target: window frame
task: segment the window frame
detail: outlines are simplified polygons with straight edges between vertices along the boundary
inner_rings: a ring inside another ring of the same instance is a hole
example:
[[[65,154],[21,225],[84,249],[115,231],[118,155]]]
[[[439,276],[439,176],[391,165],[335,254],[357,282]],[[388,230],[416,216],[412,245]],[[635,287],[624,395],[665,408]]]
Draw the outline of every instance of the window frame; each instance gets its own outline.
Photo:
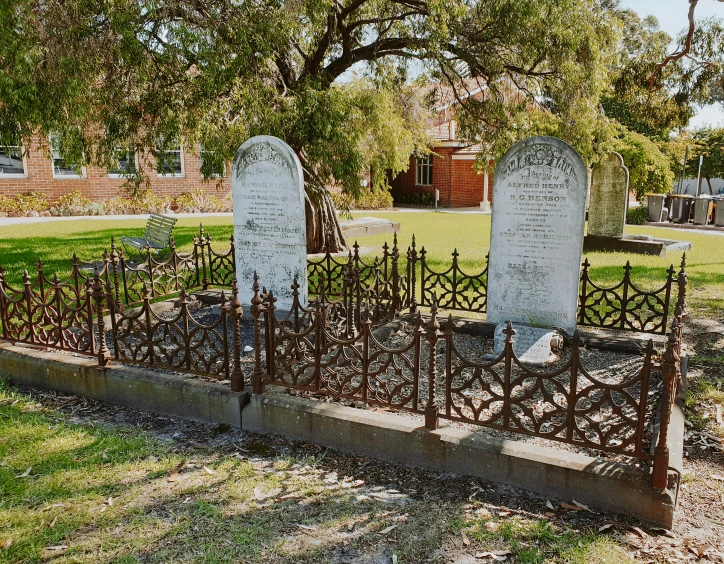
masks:
[[[416,171],[415,186],[433,186],[433,155],[428,155],[424,157],[416,157]],[[429,182],[424,182],[425,179]]]
[[[134,168],[132,174],[126,174],[117,172],[113,172],[110,170],[108,170],[108,177],[114,179],[125,179],[130,177],[136,174],[138,170],[139,164],[138,153],[136,150],[130,151],[125,151],[126,156],[131,153],[133,154],[134,164],[133,163]],[[123,152],[123,148],[117,147],[115,151],[116,154]]]
[[[203,144],[199,144],[199,157],[200,167],[203,166],[203,159],[204,153],[213,153],[213,151],[204,151]],[[209,177],[209,179],[222,178],[226,178],[226,164],[224,161],[223,165],[223,169],[221,174],[216,173]],[[201,169],[198,170],[201,172]]]
[[[17,150],[20,154],[21,158],[23,173],[17,173],[3,172],[0,168],[0,179],[13,178],[28,178],[28,172],[26,160],[26,155],[24,150],[22,146],[18,145],[3,145],[5,146],[0,146],[0,150],[5,149],[11,149],[11,155],[13,150]]]
[[[154,148],[154,157],[156,157],[156,166],[157,178],[185,178],[185,161],[184,157],[183,144],[179,142],[176,149],[166,149],[162,150],[157,148],[159,147]],[[173,153],[178,152],[180,165],[180,171],[178,174],[174,172],[170,173],[159,171],[159,162],[156,156],[161,153]]]
[[[80,166],[78,172],[74,172],[71,174],[56,174],[56,160],[63,161],[65,165],[65,159],[53,148],[53,135],[49,134],[49,148],[53,179],[65,180],[66,179],[71,180],[82,179],[86,178],[86,166]],[[65,167],[66,170],[72,170],[74,169]]]

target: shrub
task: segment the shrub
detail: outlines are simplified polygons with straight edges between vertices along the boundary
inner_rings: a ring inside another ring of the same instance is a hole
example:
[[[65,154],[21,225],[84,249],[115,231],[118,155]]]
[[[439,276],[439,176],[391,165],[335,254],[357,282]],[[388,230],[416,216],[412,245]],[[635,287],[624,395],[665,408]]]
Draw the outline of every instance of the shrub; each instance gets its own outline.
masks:
[[[640,205],[642,206],[631,207],[627,210],[626,217],[626,223],[630,225],[640,225],[646,223],[648,220],[648,210],[647,206]]]
[[[350,209],[365,210],[379,210],[388,209],[393,206],[393,199],[391,194],[386,190],[364,190],[360,195],[360,197],[356,200],[350,195],[339,192],[332,192],[331,196],[336,208],[343,211]]]
[[[215,212],[224,211],[225,206],[221,199],[199,188],[187,192],[176,198],[179,212],[195,213],[202,212]]]
[[[79,190],[75,190],[70,193],[60,197],[54,202],[51,208],[51,212],[54,211],[61,215],[90,215],[92,208],[93,202],[89,199],[83,196]]]
[[[393,201],[397,204],[403,204],[427,207],[434,205],[434,194],[425,192],[420,193],[404,194],[396,194]]]
[[[18,209],[17,203],[15,199],[0,194],[0,212],[5,213],[17,213]]]
[[[49,204],[47,195],[43,193],[30,192],[15,196],[17,211],[19,211],[26,214],[32,211],[40,213],[45,211],[49,208]]]

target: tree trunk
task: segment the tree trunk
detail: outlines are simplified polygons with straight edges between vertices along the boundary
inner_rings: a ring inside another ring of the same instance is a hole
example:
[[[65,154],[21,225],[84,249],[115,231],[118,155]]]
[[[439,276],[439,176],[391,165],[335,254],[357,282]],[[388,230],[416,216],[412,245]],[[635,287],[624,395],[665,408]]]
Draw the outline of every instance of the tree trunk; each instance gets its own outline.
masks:
[[[299,150],[298,155],[304,170],[307,250],[307,254],[320,253],[327,251],[334,253],[347,250],[345,239],[335,209],[333,201],[327,188],[327,181],[309,163],[304,150]]]
[[[326,251],[335,252],[341,252],[346,250],[346,242],[329,192],[325,189],[322,194],[315,194],[316,198],[311,198],[307,192],[305,196],[307,241],[307,253],[321,253]]]

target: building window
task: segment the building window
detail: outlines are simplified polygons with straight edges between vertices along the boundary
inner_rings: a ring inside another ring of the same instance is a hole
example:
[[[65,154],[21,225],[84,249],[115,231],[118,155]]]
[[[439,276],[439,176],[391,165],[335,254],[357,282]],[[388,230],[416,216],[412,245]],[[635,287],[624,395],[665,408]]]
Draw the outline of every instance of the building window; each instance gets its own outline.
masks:
[[[25,176],[26,174],[22,150],[19,146],[0,146],[0,176]]]
[[[156,169],[159,177],[176,176],[184,177],[184,166],[182,148],[180,144],[167,149],[160,149],[157,147],[154,153],[157,162]]]
[[[125,150],[121,148],[117,148],[116,151],[117,167],[109,169],[109,176],[113,178],[124,178],[134,176],[137,170],[137,157],[135,151]]]
[[[433,168],[432,154],[425,157],[418,157],[416,160],[416,185],[430,186],[433,184],[432,179]]]
[[[206,165],[210,167],[211,174],[209,178],[217,178],[225,176],[225,163],[218,163],[213,159],[214,151],[208,151],[204,150],[203,144],[200,147],[200,153],[201,167],[202,173],[205,172],[205,159],[208,159],[209,163]]]
[[[84,167],[66,161],[61,155],[57,147],[57,143],[52,135],[50,137],[50,146],[53,169],[53,178],[83,178],[84,174]]]

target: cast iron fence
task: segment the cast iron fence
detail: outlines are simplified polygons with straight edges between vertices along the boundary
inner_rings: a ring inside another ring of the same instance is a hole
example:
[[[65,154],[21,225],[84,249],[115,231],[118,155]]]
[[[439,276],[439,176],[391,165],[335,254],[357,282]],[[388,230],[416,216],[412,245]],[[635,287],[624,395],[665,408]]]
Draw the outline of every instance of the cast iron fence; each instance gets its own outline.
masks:
[[[345,276],[351,268],[356,274],[361,296],[367,290],[398,313],[406,310],[415,313],[419,307],[429,308],[435,302],[440,309],[485,314],[487,302],[488,255],[481,271],[472,274],[465,270],[457,250],[453,250],[450,262],[437,269],[431,264],[424,246],[418,252],[415,237],[405,253],[400,253],[396,233],[392,245],[384,244],[380,255],[372,259],[362,258],[359,245],[355,243],[346,257],[326,252],[323,256],[308,258],[308,287],[310,296],[318,296],[323,291],[330,298],[343,296]],[[167,256],[157,256],[150,248],[142,252],[143,260],[138,264],[128,260],[112,239],[109,251],[94,265],[106,286],[112,287],[116,311],[141,306],[148,291],[152,301],[178,295],[182,288],[190,292],[197,289],[223,288],[230,289],[235,273],[235,251],[233,235],[227,245],[217,250],[213,248],[211,238],[201,226],[189,252],[179,252],[173,239]],[[632,278],[632,268],[628,261],[622,269],[623,275],[619,282],[609,287],[592,280],[590,263],[587,258],[582,266],[580,278],[577,321],[580,326],[618,329],[665,335],[668,331],[676,276],[674,266],[662,272],[656,289],[646,290]],[[74,254],[71,263],[71,276],[62,282],[66,291],[82,292],[93,276],[92,270],[85,269]],[[43,265],[39,260],[32,288],[38,290],[42,300],[46,289],[52,287],[53,281],[45,276]],[[685,270],[685,254],[680,268]]]

